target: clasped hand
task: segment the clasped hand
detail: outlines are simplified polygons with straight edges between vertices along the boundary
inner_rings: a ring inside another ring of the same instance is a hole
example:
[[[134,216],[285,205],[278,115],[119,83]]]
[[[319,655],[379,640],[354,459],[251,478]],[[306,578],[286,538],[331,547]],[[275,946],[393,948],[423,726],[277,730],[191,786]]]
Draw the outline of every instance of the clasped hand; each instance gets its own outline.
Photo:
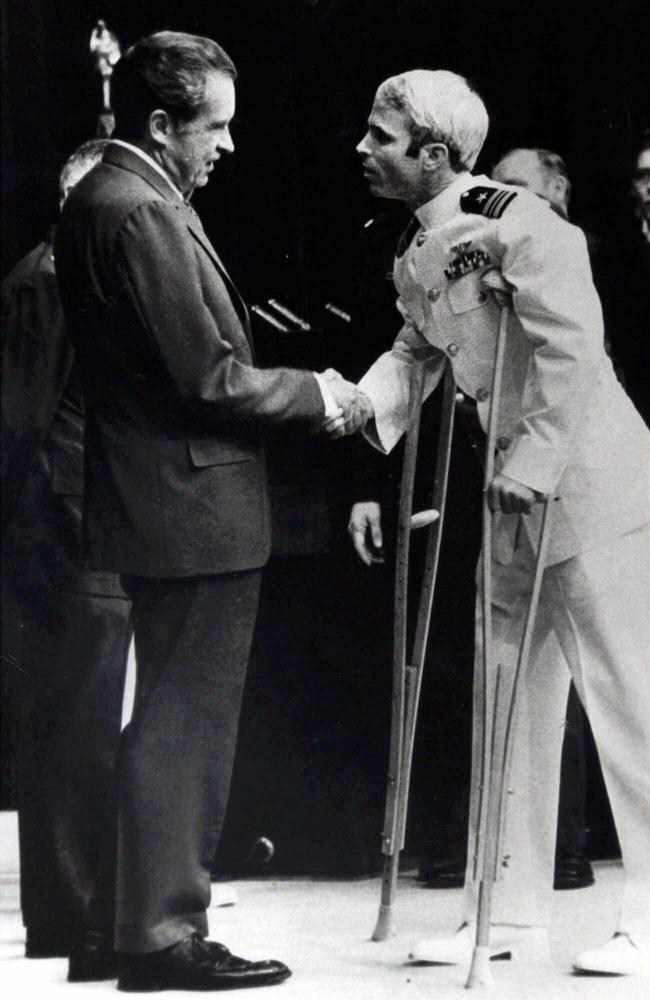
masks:
[[[487,490],[488,503],[491,511],[499,510],[505,513],[520,513],[529,514],[536,503],[542,502],[545,498],[544,494],[536,491],[501,473],[494,476]]]
[[[362,429],[365,425],[374,415],[374,409],[371,401],[368,396],[361,392],[355,384],[346,380],[334,369],[327,369],[323,374],[326,379],[330,390],[339,408],[339,413],[323,423],[322,430],[331,438],[338,438],[353,434]]]

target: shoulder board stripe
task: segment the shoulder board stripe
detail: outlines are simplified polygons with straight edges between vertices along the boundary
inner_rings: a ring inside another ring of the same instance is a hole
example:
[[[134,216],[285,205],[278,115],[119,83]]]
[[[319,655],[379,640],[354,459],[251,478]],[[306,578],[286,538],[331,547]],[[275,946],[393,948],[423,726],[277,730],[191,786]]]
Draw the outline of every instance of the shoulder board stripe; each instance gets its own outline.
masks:
[[[484,211],[487,216],[493,218],[500,218],[510,202],[516,197],[516,192],[501,190],[489,200],[485,207]]]

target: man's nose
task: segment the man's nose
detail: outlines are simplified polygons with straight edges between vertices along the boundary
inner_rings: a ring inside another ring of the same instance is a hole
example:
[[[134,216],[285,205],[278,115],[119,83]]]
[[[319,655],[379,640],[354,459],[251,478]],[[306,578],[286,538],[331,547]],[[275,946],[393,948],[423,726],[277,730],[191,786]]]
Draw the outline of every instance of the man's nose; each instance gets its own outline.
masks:
[[[366,133],[360,142],[356,145],[356,150],[360,155],[365,156],[369,155],[369,151],[366,144],[367,144],[368,134]]]
[[[219,139],[218,147],[221,152],[232,153],[234,152],[234,143],[230,131],[226,128]]]

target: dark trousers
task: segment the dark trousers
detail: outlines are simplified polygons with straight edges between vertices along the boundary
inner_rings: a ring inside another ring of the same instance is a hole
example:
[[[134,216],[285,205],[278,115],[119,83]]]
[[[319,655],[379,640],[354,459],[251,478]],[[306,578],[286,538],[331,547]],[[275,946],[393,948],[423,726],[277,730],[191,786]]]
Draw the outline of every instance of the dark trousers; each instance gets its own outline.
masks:
[[[207,934],[206,912],[210,898],[210,866],[219,838],[229,791],[243,686],[258,602],[260,570],[232,574],[172,579],[121,578],[125,589],[133,601],[137,673],[133,716],[123,735],[120,766],[117,847],[116,948],[122,952],[142,953],[162,949],[196,931]]]
[[[562,751],[556,851],[558,857],[583,853],[585,849],[586,835],[586,788],[585,721],[584,712],[575,687],[571,684],[568,698],[565,733]]]
[[[109,820],[109,800],[119,746],[123,693],[130,634],[130,603],[123,597],[82,592],[74,583],[4,592],[9,604],[3,611],[5,621],[11,620],[6,641],[10,705],[18,733],[18,764],[17,785],[22,909],[24,924],[31,930],[71,939],[81,934],[88,918],[89,905],[98,892],[96,881]]]

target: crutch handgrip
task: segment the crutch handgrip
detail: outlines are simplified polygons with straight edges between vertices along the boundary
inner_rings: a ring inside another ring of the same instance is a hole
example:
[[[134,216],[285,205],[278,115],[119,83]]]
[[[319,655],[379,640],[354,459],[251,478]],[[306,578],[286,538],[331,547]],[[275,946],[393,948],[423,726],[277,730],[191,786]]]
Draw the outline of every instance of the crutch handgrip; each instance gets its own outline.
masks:
[[[426,527],[435,521],[440,517],[439,511],[434,509],[428,509],[412,515],[410,521],[410,526],[413,531],[421,528]]]
[[[492,292],[497,303],[500,307],[509,306],[511,301],[512,293],[512,288],[505,279],[500,271],[496,268],[491,268],[482,273],[481,280],[482,284]]]

